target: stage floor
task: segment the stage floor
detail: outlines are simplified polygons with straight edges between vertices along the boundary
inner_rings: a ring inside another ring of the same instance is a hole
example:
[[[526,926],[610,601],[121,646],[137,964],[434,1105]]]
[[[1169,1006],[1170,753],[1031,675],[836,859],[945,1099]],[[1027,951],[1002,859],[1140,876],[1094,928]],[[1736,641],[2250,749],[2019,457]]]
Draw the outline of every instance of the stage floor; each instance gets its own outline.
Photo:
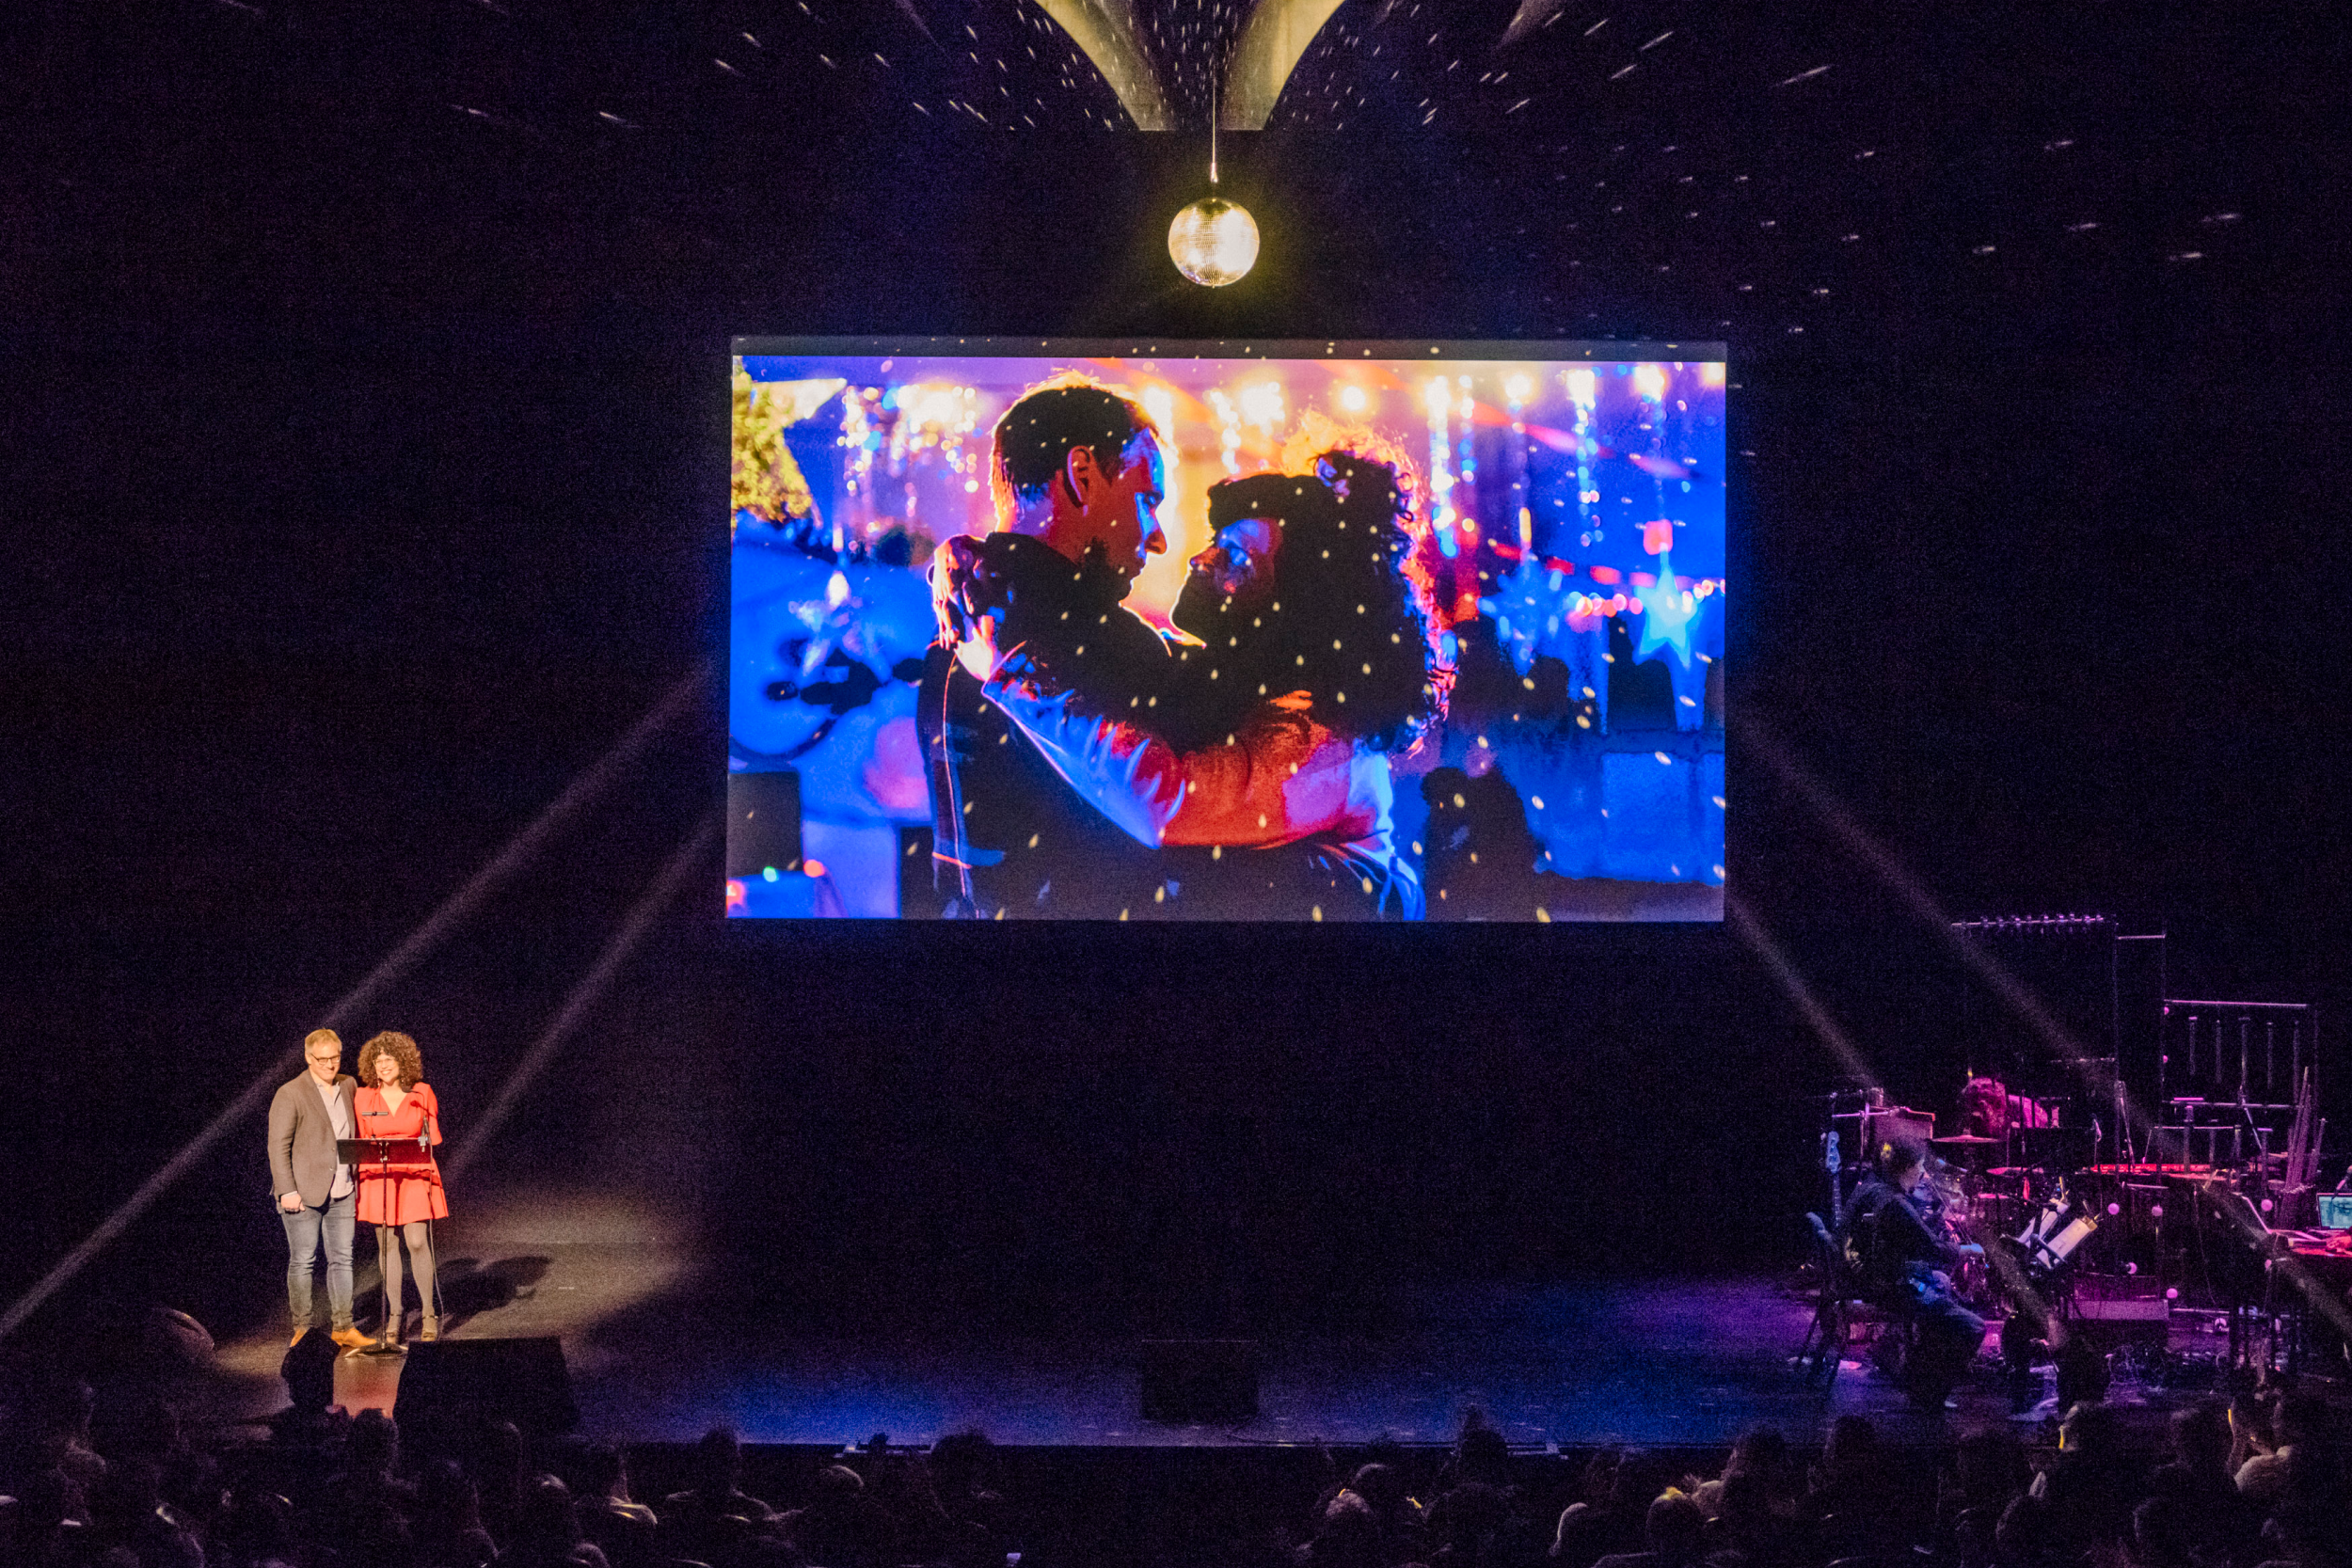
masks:
[[[801,1338],[782,1320],[752,1334],[719,1326],[745,1316],[698,1308],[717,1286],[694,1272],[691,1243],[625,1198],[528,1191],[479,1205],[440,1238],[452,1338],[552,1336],[562,1338],[587,1433],[622,1441],[687,1441],[723,1422],[753,1443],[926,1442],[971,1427],[1003,1443],[1032,1445],[1189,1445],[1451,1441],[1470,1408],[1480,1408],[1514,1444],[1714,1446],[1753,1422],[1772,1421],[1800,1442],[1816,1440],[1835,1415],[1869,1414],[1898,1441],[1931,1441],[1952,1425],[2010,1418],[2010,1402],[1990,1376],[1963,1390],[1961,1410],[1947,1417],[1917,1415],[1886,1382],[1850,1362],[1829,1391],[1788,1363],[1810,1320],[1811,1306],[1769,1278],[1477,1286],[1418,1292],[1402,1304],[1393,1331],[1359,1337],[1282,1337],[1261,1341],[1261,1415],[1237,1425],[1157,1425],[1139,1417],[1139,1353],[1135,1340],[1046,1339],[975,1335]],[[254,1416],[284,1403],[275,1371],[284,1343],[273,1334],[221,1348],[224,1393],[235,1415]],[[349,1408],[389,1407],[396,1398],[401,1358],[358,1355],[339,1362],[338,1396]],[[2118,1402],[2163,1407],[2169,1396],[2119,1380]]]

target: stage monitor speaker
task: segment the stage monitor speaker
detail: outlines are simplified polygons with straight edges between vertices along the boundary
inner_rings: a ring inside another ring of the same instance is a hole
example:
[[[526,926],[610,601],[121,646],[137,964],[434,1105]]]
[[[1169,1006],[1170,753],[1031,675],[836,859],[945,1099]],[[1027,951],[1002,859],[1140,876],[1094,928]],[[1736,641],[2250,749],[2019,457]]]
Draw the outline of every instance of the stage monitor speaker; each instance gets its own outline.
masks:
[[[1157,1423],[1233,1422],[1253,1419],[1259,1412],[1257,1346],[1255,1340],[1231,1339],[1195,1340],[1142,1340],[1141,1412],[1144,1419]]]
[[[2168,1343],[2169,1303],[2155,1285],[2142,1285],[2136,1276],[2080,1276],[2076,1281],[2074,1331],[2088,1345],[2103,1351],[2135,1343],[2161,1350]]]
[[[445,1428],[466,1422],[509,1420],[526,1433],[566,1433],[578,1426],[579,1415],[561,1343],[555,1337],[450,1340],[411,1344],[401,1371],[393,1415],[401,1424]]]

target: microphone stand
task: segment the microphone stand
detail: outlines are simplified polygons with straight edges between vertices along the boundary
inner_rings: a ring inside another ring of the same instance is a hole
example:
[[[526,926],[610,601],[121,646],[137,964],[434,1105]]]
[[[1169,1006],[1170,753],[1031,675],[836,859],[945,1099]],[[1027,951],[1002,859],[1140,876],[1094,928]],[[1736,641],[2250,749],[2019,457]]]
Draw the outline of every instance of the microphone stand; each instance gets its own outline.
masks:
[[[392,1293],[390,1272],[382,1256],[386,1249],[383,1227],[379,1227],[379,1284],[384,1302],[384,1313],[376,1341],[366,1354],[403,1354],[404,1348],[395,1336],[394,1327],[400,1316],[400,1305]],[[378,1157],[378,1172],[389,1193],[390,1189],[389,1141],[378,1139],[376,1143]]]
[[[400,1316],[400,1305],[392,1296],[390,1271],[384,1266],[384,1227],[378,1227],[379,1245],[379,1283],[385,1307],[383,1321],[374,1343],[358,1354],[405,1355],[405,1348],[394,1337],[394,1327]],[[392,1143],[412,1140],[363,1137],[349,1141],[349,1148],[356,1151],[362,1146],[372,1146],[376,1161],[376,1172],[389,1192],[391,1178],[390,1154]],[[390,1244],[399,1245],[396,1238]]]

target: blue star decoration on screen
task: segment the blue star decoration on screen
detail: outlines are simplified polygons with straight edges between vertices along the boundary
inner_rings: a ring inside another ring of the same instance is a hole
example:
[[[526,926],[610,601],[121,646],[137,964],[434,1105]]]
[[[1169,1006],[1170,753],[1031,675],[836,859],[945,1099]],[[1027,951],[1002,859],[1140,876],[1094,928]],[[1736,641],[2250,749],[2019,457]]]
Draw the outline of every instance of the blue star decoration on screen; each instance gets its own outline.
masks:
[[[1670,555],[1660,555],[1658,581],[1635,592],[1644,608],[1641,630],[1635,652],[1636,661],[1647,659],[1662,649],[1670,649],[1683,668],[1690,668],[1692,654],[1689,625],[1696,615],[1695,599],[1686,606],[1687,592],[1677,587]]]

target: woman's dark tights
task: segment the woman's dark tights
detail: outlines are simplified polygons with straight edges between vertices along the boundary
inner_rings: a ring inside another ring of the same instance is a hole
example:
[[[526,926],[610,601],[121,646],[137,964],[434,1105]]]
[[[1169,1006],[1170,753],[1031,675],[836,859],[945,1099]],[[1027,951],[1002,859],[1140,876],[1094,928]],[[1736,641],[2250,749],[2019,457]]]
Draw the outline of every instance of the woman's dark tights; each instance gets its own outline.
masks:
[[[435,1296],[436,1272],[429,1223],[417,1220],[402,1227],[379,1226],[377,1229],[379,1262],[386,1287],[386,1299],[391,1304],[395,1321],[404,1317],[402,1247],[404,1239],[415,1276],[426,1325],[437,1326],[438,1306]]]

